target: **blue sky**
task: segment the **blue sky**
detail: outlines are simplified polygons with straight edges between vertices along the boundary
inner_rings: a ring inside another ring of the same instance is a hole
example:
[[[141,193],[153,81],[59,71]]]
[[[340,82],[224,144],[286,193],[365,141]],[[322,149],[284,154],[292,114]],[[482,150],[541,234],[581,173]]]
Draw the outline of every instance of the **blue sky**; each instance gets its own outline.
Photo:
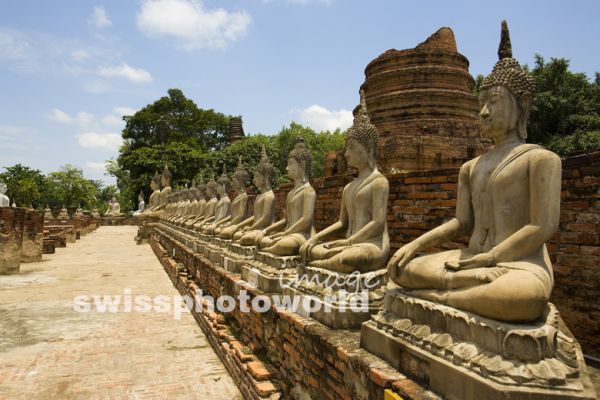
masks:
[[[103,161],[116,156],[123,124],[120,118],[163,96],[169,88],[179,88],[202,108],[211,108],[227,114],[242,115],[246,132],[272,134],[294,120],[317,129],[347,127],[351,122],[351,110],[358,103],[358,88],[363,81],[365,65],[385,50],[415,47],[443,25],[454,29],[459,51],[469,59],[471,75],[488,74],[495,62],[501,19],[508,19],[515,58],[530,65],[536,52],[546,57],[569,57],[572,69],[592,75],[600,69],[600,1],[502,1],[490,2],[326,0],[155,0],[65,1],[0,0],[0,167],[22,163],[49,173],[68,163],[83,168],[87,177],[112,182],[103,172]]]

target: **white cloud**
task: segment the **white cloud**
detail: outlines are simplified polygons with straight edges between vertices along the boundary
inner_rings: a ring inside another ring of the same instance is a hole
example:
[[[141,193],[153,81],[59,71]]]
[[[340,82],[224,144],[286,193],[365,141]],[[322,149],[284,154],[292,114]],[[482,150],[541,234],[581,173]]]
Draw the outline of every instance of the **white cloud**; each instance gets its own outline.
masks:
[[[301,123],[308,126],[317,131],[322,131],[327,130],[332,131],[338,128],[344,130],[350,127],[353,121],[353,115],[351,111],[343,109],[336,111],[331,111],[324,107],[315,104],[301,110],[295,111],[298,115]]]
[[[228,43],[235,41],[246,34],[248,27],[252,20],[251,16],[244,10],[234,12],[230,12],[222,8],[210,9],[205,9],[200,0],[144,0],[141,9],[137,15],[137,25],[140,30],[149,36],[165,36],[175,38],[179,47],[189,50],[200,48],[225,48]]]
[[[99,76],[108,77],[119,77],[124,78],[134,83],[144,83],[151,82],[153,79],[150,73],[143,69],[130,67],[128,64],[124,63],[119,66],[111,67],[103,67],[99,68],[97,72]]]
[[[69,124],[73,123],[78,125],[82,127],[90,127],[95,121],[95,116],[89,112],[81,111],[74,115],[71,115],[59,109],[55,108],[47,115],[53,121],[65,124]]]
[[[0,28],[0,62],[4,63],[12,70],[18,72],[25,72],[29,73],[38,70],[39,67],[40,53],[25,35],[17,31],[4,28]]]
[[[73,118],[67,113],[59,109],[54,108],[51,111],[48,115],[49,118],[56,122],[63,123],[67,124],[72,122]]]
[[[88,24],[95,27],[100,28],[106,27],[111,25],[112,23],[108,17],[105,8],[102,6],[95,6],[93,12],[88,20]]]
[[[117,151],[122,143],[122,139],[121,135],[114,133],[104,133],[89,132],[76,135],[78,142],[81,147],[101,150],[112,151]]]
[[[86,162],[85,167],[86,165],[86,169],[96,172],[105,172],[106,170],[106,162]]]
[[[138,110],[132,108],[130,107],[123,106],[119,107],[115,107],[113,108],[113,112],[121,116],[130,116],[136,113]]]
[[[102,118],[102,121],[104,125],[118,127],[123,125],[123,121],[120,116],[109,114]]]

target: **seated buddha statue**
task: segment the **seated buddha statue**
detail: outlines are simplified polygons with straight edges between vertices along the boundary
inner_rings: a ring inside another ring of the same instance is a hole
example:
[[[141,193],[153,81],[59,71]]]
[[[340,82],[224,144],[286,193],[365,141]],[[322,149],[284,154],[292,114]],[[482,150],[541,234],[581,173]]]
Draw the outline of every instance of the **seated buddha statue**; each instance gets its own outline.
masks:
[[[59,220],[70,220],[70,217],[66,208],[63,206],[60,211],[56,219]]]
[[[51,210],[48,205],[47,205],[45,209],[44,210],[44,222],[47,223],[52,222],[54,221],[54,217]]]
[[[151,196],[150,194],[147,210],[148,212],[152,212],[160,203],[160,185],[161,177],[158,173],[158,170],[153,177],[150,182],[150,187],[152,191]]]
[[[0,179],[0,207],[8,207],[10,206],[10,202],[9,198],[6,194],[8,188],[6,184],[2,181]]]
[[[171,208],[170,214],[164,219],[171,223],[173,220],[179,217],[182,209],[182,207],[185,201],[184,196],[184,190],[186,189],[178,186],[174,192],[174,202]]]
[[[195,196],[194,189],[186,185],[184,189],[181,194],[182,199],[182,203],[180,206],[178,214],[173,220],[172,223],[179,226],[180,221],[184,219],[189,214],[191,205]]]
[[[201,179],[199,184],[195,188],[195,194],[197,201],[196,205],[193,208],[187,220],[186,219],[183,223],[187,229],[191,229],[195,223],[204,217],[204,211],[206,203],[206,186]]]
[[[287,194],[286,199],[284,218],[264,230],[265,236],[259,241],[258,245],[261,250],[278,256],[286,256],[297,255],[301,246],[315,233],[313,224],[316,198],[316,194],[309,181],[312,157],[305,145],[302,137],[298,135],[296,145],[289,154],[287,165],[287,174],[294,182],[294,188]]]
[[[160,194],[159,202],[154,211],[160,214],[169,203],[169,195],[172,191],[171,184],[172,174],[168,168],[169,167],[165,164],[163,171],[160,178],[161,180],[161,186],[162,188]]]
[[[145,203],[143,190],[142,192],[141,190],[138,196],[138,209],[132,214],[135,216],[141,215],[145,210]]]
[[[243,166],[241,156],[238,158],[238,165],[232,177],[234,190],[238,193],[231,203],[231,214],[222,220],[221,224],[215,227],[214,234],[223,239],[230,239],[234,232],[233,226],[234,227],[247,218],[247,213],[248,195],[246,192],[246,186],[250,176]]]
[[[231,212],[231,201],[228,194],[231,182],[227,175],[224,164],[222,174],[217,181],[217,195],[219,196],[219,200],[215,207],[215,211],[214,216],[209,218],[205,221],[205,225],[203,229],[203,233],[213,235],[216,227],[220,225],[225,219],[230,218]]]
[[[182,214],[175,222],[178,226],[183,226],[185,222],[189,220],[197,206],[198,201],[197,198],[196,184],[194,179],[191,185],[186,192],[187,201],[187,205],[184,210]]]
[[[202,231],[203,226],[208,219],[214,217],[216,206],[218,202],[217,195],[217,187],[219,187],[212,176],[210,180],[206,185],[206,194],[208,198],[204,207],[203,217],[201,218],[193,224],[193,229],[197,231]]]
[[[274,167],[270,162],[263,145],[261,152],[261,159],[256,167],[254,181],[255,186],[260,189],[261,193],[256,198],[254,202],[254,215],[238,224],[237,227],[241,228],[234,233],[233,240],[243,246],[251,246],[256,244],[264,235],[263,230],[270,226],[273,222],[275,214],[275,196],[271,187],[271,182],[274,171]]]
[[[348,165],[358,170],[358,176],[343,189],[340,216],[337,222],[321,231],[305,242],[300,249],[300,254],[309,266],[328,270],[339,273],[367,272],[381,269],[387,260],[389,249],[389,239],[387,227],[387,207],[389,187],[388,180],[378,169],[376,163],[376,153],[379,136],[378,129],[369,121],[364,94],[361,90],[361,103],[351,128],[347,131],[344,152]],[[326,241],[328,237],[345,232],[345,239]]]
[[[499,58],[490,75],[484,79],[479,96],[482,133],[493,140],[493,148],[486,153],[464,164],[460,169],[455,217],[400,248],[388,264],[389,277],[416,297],[444,304],[500,321],[525,322],[537,320],[546,309],[553,286],[553,271],[545,244],[557,230],[559,219],[561,184],[561,160],[557,155],[536,145],[526,143],[528,118],[535,89],[533,76],[513,58],[507,28],[503,21],[502,39],[498,53]],[[414,257],[421,251],[469,233],[470,239],[467,248]]]

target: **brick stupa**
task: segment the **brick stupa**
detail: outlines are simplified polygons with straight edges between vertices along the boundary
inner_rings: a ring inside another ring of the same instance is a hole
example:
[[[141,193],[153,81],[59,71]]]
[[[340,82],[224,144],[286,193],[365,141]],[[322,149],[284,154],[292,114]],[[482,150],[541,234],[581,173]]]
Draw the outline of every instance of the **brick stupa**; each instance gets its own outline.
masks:
[[[230,118],[228,134],[228,139],[229,145],[240,140],[243,140],[245,137],[242,120],[241,116],[239,117],[232,117]]]
[[[453,32],[450,28],[443,27],[415,48],[400,51],[393,49],[386,51],[368,64],[365,70],[365,81],[362,86],[366,93],[368,111],[372,122],[379,128],[381,136],[378,161],[385,172],[396,170],[420,170],[455,167],[483,153],[490,142],[479,135],[478,102],[473,92],[474,80],[468,70],[469,60],[458,52]]]

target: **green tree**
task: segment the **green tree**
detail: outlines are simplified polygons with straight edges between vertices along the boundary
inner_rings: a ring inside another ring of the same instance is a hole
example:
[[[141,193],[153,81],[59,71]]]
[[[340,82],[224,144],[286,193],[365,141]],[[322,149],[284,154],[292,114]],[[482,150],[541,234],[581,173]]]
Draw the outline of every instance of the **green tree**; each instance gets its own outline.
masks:
[[[124,117],[126,126],[122,133],[124,141],[117,161],[109,161],[108,173],[117,178],[117,185],[121,194],[122,206],[129,207],[136,204],[139,192],[143,191],[147,200],[150,193],[149,182],[155,171],[162,171],[164,164],[168,165],[174,176],[173,186],[189,184],[198,171],[206,165],[205,155],[224,148],[227,143],[226,136],[230,117],[214,111],[201,109],[191,100],[187,99],[179,89],[169,89],[168,95],[143,108],[132,116]]]
[[[600,130],[600,80],[597,73],[595,82],[590,81],[585,73],[574,73],[569,70],[569,60],[562,58],[552,58],[547,63],[541,55],[535,54],[535,65],[531,72],[536,81],[537,93],[533,103],[528,130],[529,141],[546,145],[573,134],[577,132],[581,135]]]
[[[46,197],[46,201],[52,208],[67,207],[77,207],[81,206],[88,209],[96,207],[98,202],[97,197],[100,192],[101,184],[100,182],[88,179],[83,176],[83,171],[71,165],[66,165],[61,167],[59,171],[51,173],[45,177]]]
[[[167,144],[171,142],[184,142],[205,151],[219,149],[227,144],[226,135],[230,117],[211,109],[205,110],[200,108],[191,100],[186,98],[180,89],[168,89],[168,95],[148,105],[131,116],[125,116],[126,126],[122,133],[123,138],[131,144],[123,152],[131,151],[143,147]]]
[[[20,164],[17,164],[11,167],[5,167],[5,172],[0,175],[0,179],[6,183],[8,188],[7,196],[20,207],[27,207],[31,205],[37,208],[42,208],[46,204],[40,204],[44,201],[43,197],[45,190],[44,177],[39,170],[29,168]]]

